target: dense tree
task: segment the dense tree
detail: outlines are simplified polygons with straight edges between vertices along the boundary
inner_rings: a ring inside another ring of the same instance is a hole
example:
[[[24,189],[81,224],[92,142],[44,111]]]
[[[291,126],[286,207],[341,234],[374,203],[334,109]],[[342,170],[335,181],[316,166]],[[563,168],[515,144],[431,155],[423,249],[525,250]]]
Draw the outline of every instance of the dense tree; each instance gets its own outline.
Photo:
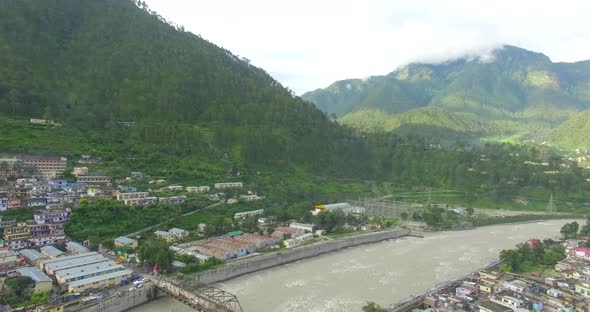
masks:
[[[166,242],[159,240],[149,240],[142,243],[138,248],[138,255],[141,262],[150,266],[156,265],[164,271],[168,271],[171,267],[171,263],[173,259],[173,253],[169,250],[169,246]]]
[[[575,220],[574,222],[563,225],[560,231],[560,232],[565,239],[576,238],[578,234],[579,226],[579,225]]]

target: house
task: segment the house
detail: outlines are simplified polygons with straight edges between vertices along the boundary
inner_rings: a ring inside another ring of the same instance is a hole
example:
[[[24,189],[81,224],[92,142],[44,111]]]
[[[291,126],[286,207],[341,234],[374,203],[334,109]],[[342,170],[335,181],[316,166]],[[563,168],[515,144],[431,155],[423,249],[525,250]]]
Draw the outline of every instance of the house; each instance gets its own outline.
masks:
[[[156,205],[158,201],[157,197],[148,197],[144,198],[138,198],[126,199],[124,200],[124,204],[128,206],[152,206]]]
[[[122,236],[115,239],[114,242],[115,247],[120,248],[128,247],[133,249],[137,248],[138,245],[137,240]]]
[[[254,216],[263,214],[264,213],[264,209],[257,209],[259,210],[255,210],[243,212],[239,212],[234,214],[234,219],[235,219],[239,218],[244,219],[250,216]]]
[[[158,200],[161,205],[176,205],[185,202],[186,198],[186,196],[173,196],[169,197],[160,197]]]
[[[291,229],[292,228],[303,230],[307,232],[312,232],[315,230],[316,226],[313,224],[307,224],[295,222],[292,222],[290,225]]]
[[[243,187],[243,183],[241,182],[227,182],[223,183],[215,183],[214,186],[215,189],[228,189],[237,188],[241,188]]]
[[[352,204],[344,203],[337,203],[333,204],[329,204],[317,205],[314,207],[315,209],[312,213],[316,214],[322,211],[331,211],[340,210],[344,212],[346,214],[361,214],[365,213],[365,208],[351,205]]]
[[[183,187],[180,185],[170,185],[166,188],[169,190],[178,191],[182,191]]]
[[[123,193],[120,192],[116,193],[116,199],[119,201],[123,201],[129,199],[140,199],[149,197],[150,193],[148,192],[137,192]]]
[[[156,238],[167,241],[169,243],[188,237],[189,233],[188,231],[176,228],[173,228],[168,231],[160,231],[160,230],[153,232],[156,236]]]
[[[67,242],[66,245],[66,250],[68,253],[73,255],[78,254],[82,254],[90,252],[90,250],[84,246],[76,242]]]
[[[68,221],[69,217],[69,212],[64,210],[44,210],[33,214],[34,221],[38,224],[53,223],[60,223]]]
[[[262,200],[266,197],[262,196],[259,196],[254,194],[252,195],[240,195],[239,198],[240,201],[249,202]]]
[[[28,263],[32,265],[37,266],[43,261],[48,259],[47,257],[36,250],[32,249],[22,249],[24,250],[20,250],[20,254],[26,259]]]
[[[30,118],[29,122],[30,124],[39,125],[53,125],[54,123],[54,121],[52,120],[40,119],[34,118]]]
[[[72,171],[72,175],[76,176],[76,177],[81,175],[85,175],[89,173],[88,167],[74,167]]]
[[[31,278],[35,284],[34,289],[34,293],[43,293],[50,292],[52,288],[52,281],[49,277],[36,267],[24,267],[22,268],[18,268],[17,271],[21,276],[27,276]]]
[[[585,248],[578,247],[574,249],[574,255],[579,258],[588,259],[590,258],[590,250],[589,250]]]
[[[304,230],[288,227],[277,227],[272,234],[271,237],[282,239],[285,237],[295,238],[297,237],[305,234]]]
[[[21,208],[21,201],[17,198],[9,198],[7,208],[10,209],[16,209]]]
[[[141,172],[131,172],[131,176],[134,178],[140,178],[144,176],[145,175]]]
[[[514,309],[516,309],[522,307],[524,304],[523,300],[519,299],[515,297],[509,296],[502,296],[500,299],[501,304],[505,305]]]

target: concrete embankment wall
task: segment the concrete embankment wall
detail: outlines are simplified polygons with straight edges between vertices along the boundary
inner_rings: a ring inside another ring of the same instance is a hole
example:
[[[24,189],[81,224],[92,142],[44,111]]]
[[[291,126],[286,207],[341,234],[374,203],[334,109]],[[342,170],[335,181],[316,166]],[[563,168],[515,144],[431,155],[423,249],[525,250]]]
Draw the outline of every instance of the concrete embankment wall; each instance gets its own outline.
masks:
[[[71,309],[75,311],[94,312],[118,312],[125,311],[144,304],[166,294],[156,289],[155,285],[148,283],[143,287],[130,292],[129,291],[125,291],[123,296],[112,296],[101,301],[97,304],[89,306],[80,307],[79,309]]]
[[[330,241],[294,248],[284,252],[280,252],[258,256],[251,259],[246,259],[229,264],[222,268],[215,270],[204,272],[194,276],[198,282],[210,284],[227,280],[246,274],[296,261],[303,259],[346,248],[406,236],[410,234],[410,230],[401,229],[392,230],[368,233],[341,238]]]

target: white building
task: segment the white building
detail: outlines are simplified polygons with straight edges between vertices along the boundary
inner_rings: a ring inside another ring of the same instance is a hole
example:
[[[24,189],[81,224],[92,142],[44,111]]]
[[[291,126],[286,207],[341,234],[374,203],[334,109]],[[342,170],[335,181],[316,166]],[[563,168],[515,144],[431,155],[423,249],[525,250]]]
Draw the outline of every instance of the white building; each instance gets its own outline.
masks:
[[[227,189],[238,188],[242,188],[243,186],[243,182],[226,182],[224,183],[215,183],[214,186],[215,189]]]
[[[307,232],[312,232],[314,231],[316,226],[313,224],[307,224],[295,222],[292,222],[290,225],[291,228],[299,229],[303,230]]]
[[[265,209],[259,209],[257,210],[249,211],[245,212],[241,212],[235,213],[234,217],[235,219],[240,218],[244,219],[245,218],[250,216],[254,216],[263,214],[264,210]]]

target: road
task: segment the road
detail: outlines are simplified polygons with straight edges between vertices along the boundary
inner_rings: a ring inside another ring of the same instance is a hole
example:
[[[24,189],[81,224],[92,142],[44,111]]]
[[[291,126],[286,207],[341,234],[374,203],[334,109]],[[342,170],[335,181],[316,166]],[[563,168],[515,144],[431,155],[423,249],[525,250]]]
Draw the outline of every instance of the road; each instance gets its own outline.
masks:
[[[139,233],[150,230],[182,217],[186,217],[187,216],[208,208],[214,207],[221,204],[222,203],[217,203],[198,209],[181,215],[176,217],[171,218],[164,222],[159,223],[148,227],[129,234],[123,236],[128,237],[133,237],[138,235]]]

